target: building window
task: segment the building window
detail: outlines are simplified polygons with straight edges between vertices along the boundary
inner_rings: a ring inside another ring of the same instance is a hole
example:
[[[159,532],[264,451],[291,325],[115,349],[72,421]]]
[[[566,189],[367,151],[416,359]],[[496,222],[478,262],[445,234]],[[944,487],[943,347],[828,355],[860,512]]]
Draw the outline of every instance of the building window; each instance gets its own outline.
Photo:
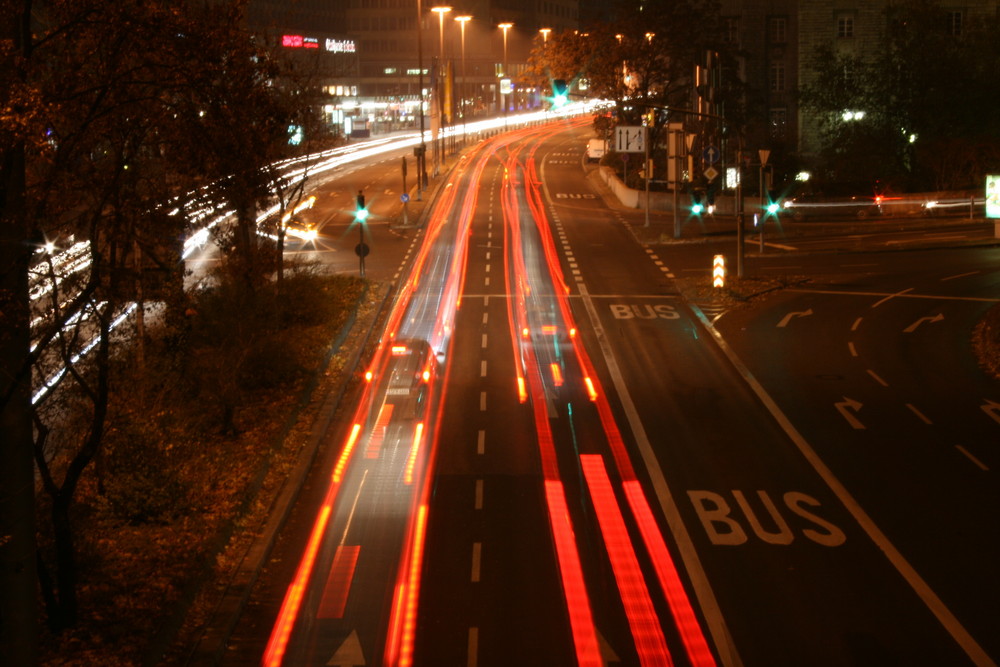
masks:
[[[837,18],[837,38],[854,38],[854,20],[853,16],[841,16]]]
[[[785,92],[785,66],[782,61],[771,62],[769,74],[769,88],[771,92]]]
[[[733,44],[739,44],[740,40],[739,29],[739,17],[725,17],[725,38],[728,43]]]
[[[963,19],[963,12],[959,11],[949,11],[947,14],[947,31],[949,35],[956,36],[960,36],[962,33]]]
[[[770,17],[768,20],[768,33],[771,44],[784,44],[787,40],[787,36],[786,32],[787,26],[787,18],[782,16],[777,17]]]
[[[780,138],[785,137],[787,125],[787,108],[771,108],[769,115],[770,122],[769,126],[770,137]]]

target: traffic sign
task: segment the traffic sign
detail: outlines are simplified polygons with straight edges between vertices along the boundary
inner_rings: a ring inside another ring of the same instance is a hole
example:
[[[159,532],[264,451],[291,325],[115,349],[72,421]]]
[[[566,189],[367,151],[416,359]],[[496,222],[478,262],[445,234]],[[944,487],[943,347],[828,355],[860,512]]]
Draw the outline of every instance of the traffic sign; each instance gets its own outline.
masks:
[[[410,200],[408,193],[402,193],[400,197],[401,202],[406,203]]]
[[[706,179],[710,182],[714,180],[718,176],[719,172],[713,167],[710,166],[705,169],[703,173]]]
[[[362,258],[366,256],[370,253],[370,248],[367,244],[363,243],[356,244],[355,251],[356,255]]]
[[[646,128],[642,126],[619,126],[615,128],[616,130],[616,151],[620,153],[636,152],[637,153],[645,153],[646,149],[645,146]]]
[[[721,156],[719,149],[713,146],[709,146],[704,149],[703,154],[703,158],[706,163],[710,165],[714,164],[718,162]]]

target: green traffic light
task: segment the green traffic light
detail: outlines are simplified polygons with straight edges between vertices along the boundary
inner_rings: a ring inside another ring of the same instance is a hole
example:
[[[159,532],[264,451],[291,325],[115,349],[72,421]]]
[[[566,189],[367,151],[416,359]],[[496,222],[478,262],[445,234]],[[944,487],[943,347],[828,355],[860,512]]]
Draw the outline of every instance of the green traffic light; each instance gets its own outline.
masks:
[[[692,214],[699,215],[703,212],[704,208],[702,204],[698,203],[692,204],[691,210]]]
[[[360,222],[364,222],[367,218],[369,213],[366,208],[361,208],[355,211],[355,219]]]

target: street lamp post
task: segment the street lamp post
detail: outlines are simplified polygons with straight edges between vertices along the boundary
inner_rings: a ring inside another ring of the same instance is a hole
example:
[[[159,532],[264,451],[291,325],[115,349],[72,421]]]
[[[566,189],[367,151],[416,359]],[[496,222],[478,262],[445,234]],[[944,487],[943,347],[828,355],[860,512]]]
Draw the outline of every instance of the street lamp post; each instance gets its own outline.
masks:
[[[437,104],[438,108],[440,133],[436,145],[436,152],[439,170],[443,165],[443,153],[442,146],[444,130],[445,116],[442,80],[445,74],[444,44],[443,33],[444,18],[445,14],[452,11],[452,7],[448,6],[436,6],[431,8],[431,11],[437,14],[439,18],[439,54],[438,71],[435,84],[437,91]]]
[[[422,0],[417,0],[418,66],[419,107],[418,111],[420,118],[420,139],[419,154],[417,159],[418,167],[418,179],[417,200],[422,201],[422,193],[426,185],[427,179],[425,158],[426,154],[424,110],[423,66],[422,55]]]
[[[463,146],[467,138],[467,128],[466,114],[464,109],[467,90],[467,79],[465,49],[465,33],[466,23],[473,18],[468,15],[456,16],[455,20],[459,22],[461,35],[461,53],[462,75],[462,84],[460,90],[460,111],[463,123]]]
[[[545,27],[539,29],[539,33],[543,36],[543,64],[548,70],[547,49],[547,39],[549,34],[553,29]],[[553,87],[552,94],[554,99],[556,93]],[[544,97],[544,88],[541,93]],[[550,71],[549,77],[553,76]]]
[[[509,78],[508,69],[507,46],[507,38],[508,30],[513,27],[513,23],[508,22],[498,24],[498,26],[503,32],[503,78]],[[504,108],[504,118],[505,130],[507,126],[508,103],[506,98],[501,91],[501,98]]]

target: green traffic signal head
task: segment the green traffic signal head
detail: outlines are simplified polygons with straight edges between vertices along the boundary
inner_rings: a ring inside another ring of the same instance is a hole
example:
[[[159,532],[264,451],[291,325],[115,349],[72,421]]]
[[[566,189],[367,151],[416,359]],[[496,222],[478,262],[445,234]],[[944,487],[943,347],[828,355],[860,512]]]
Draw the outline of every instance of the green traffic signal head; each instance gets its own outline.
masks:
[[[565,105],[568,101],[568,85],[565,79],[554,79],[552,82],[552,91],[553,95],[551,99],[552,105],[555,108],[559,108]]]
[[[355,213],[355,219],[360,222],[364,222],[367,218],[369,213],[366,208],[358,208]]]

